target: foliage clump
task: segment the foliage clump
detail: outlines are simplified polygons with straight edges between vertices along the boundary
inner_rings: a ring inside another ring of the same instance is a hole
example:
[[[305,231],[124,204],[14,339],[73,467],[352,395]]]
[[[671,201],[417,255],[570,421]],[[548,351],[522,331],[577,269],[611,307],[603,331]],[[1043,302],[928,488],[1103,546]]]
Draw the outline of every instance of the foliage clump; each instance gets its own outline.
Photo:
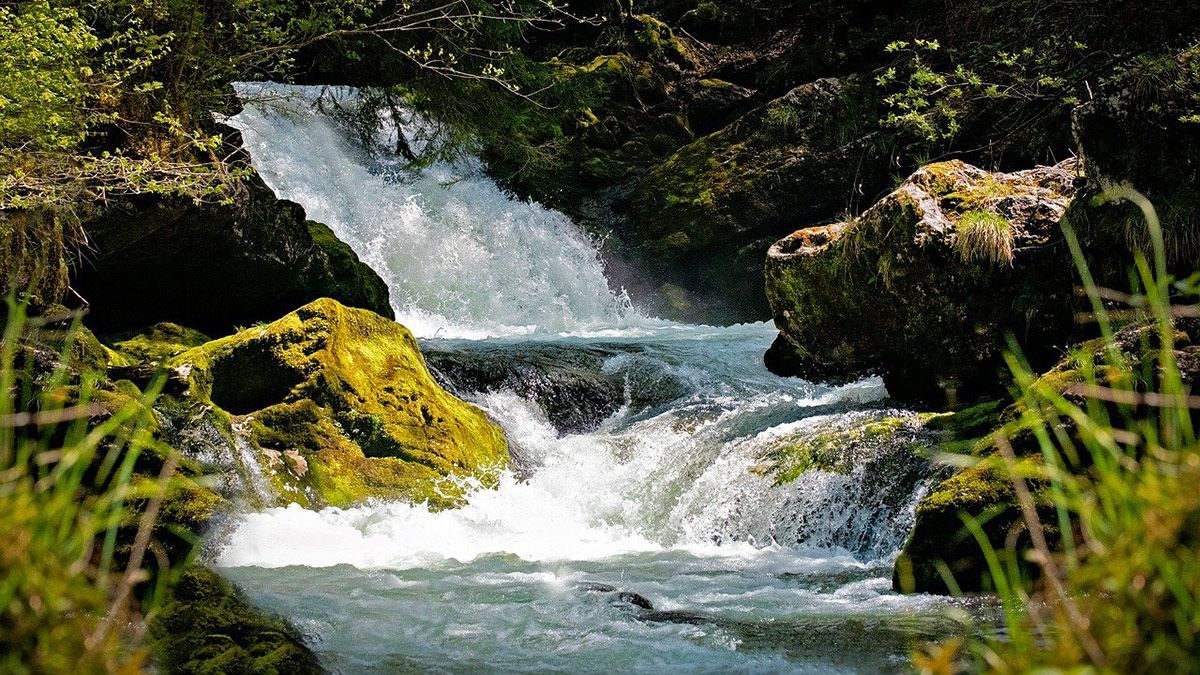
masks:
[[[1071,355],[1056,370],[1038,378],[1018,356],[1010,359],[1017,386],[1016,420],[992,435],[993,456],[967,471],[988,471],[1000,492],[983,501],[1008,510],[998,531],[981,503],[960,511],[960,518],[982,552],[975,554],[1004,608],[1005,636],[987,634],[967,644],[944,645],[917,657],[917,665],[926,672],[944,672],[967,665],[995,672],[1025,672],[1046,668],[1087,667],[1102,672],[1192,672],[1200,665],[1200,546],[1195,539],[1200,517],[1200,445],[1196,433],[1200,400],[1190,392],[1200,377],[1200,330],[1195,279],[1175,280],[1166,273],[1166,255],[1157,215],[1147,206],[1144,217],[1153,245],[1152,262],[1138,252],[1136,266],[1137,292],[1124,297],[1130,308],[1118,310],[1106,301],[1114,292],[1095,286],[1071,230],[1068,234],[1101,337]],[[946,569],[946,580],[953,588],[956,582]]]
[[[998,264],[1012,264],[1014,239],[1011,222],[999,215],[988,210],[973,210],[961,216],[956,226],[955,248],[964,262],[980,260]]]

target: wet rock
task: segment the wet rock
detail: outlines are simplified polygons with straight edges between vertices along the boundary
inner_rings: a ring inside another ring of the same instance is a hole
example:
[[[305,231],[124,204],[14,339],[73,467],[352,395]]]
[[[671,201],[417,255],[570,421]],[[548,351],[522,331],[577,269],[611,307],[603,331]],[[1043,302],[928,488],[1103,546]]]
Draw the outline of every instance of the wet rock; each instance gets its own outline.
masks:
[[[679,610],[671,610],[667,611],[649,611],[641,616],[641,620],[652,622],[694,625],[712,624],[717,622],[713,617]]]
[[[776,347],[769,363],[778,373],[819,381],[845,382],[870,374],[882,374],[893,397],[939,404],[973,394],[972,387],[996,381],[1008,333],[1014,333],[1035,365],[1057,357],[1056,345],[1073,332],[1073,269],[1058,225],[1075,192],[1073,162],[1008,174],[988,172],[958,161],[927,165],[855,220],[800,230],[772,245],[766,261],[767,296],[786,348]]]
[[[331,297],[346,305],[368,309],[388,318],[393,317],[386,284],[323,224],[306,220],[303,208],[294,203],[277,198],[255,173],[236,188],[230,204],[211,203],[198,205],[187,199],[149,195],[131,197],[84,222],[93,251],[75,268],[72,286],[89,305],[89,325],[101,332],[128,331],[161,322],[174,322],[220,336],[238,327],[274,319],[316,298]]]
[[[629,591],[621,591],[617,587],[607,584],[595,582],[581,582],[574,585],[575,590],[583,593],[600,595],[606,598],[608,604],[631,609],[651,611],[655,608],[652,602],[640,594]]]
[[[747,500],[731,500],[731,513],[755,513],[755,517],[726,517],[711,531],[718,541],[771,541],[787,547],[815,547],[845,550],[864,562],[884,557],[901,547],[912,526],[912,509],[917,499],[931,485],[947,474],[930,461],[930,448],[939,442],[942,434],[926,427],[937,416],[887,409],[858,411],[816,416],[758,437],[751,456],[758,461],[748,470],[770,480],[773,485]]]
[[[621,353],[615,348],[547,343],[531,343],[516,345],[494,344],[449,344],[433,343],[426,347],[425,356],[438,381],[453,391],[464,394],[509,391],[535,402],[544,410],[549,420],[560,433],[580,433],[592,430],[619,409],[624,402],[624,378],[619,374],[604,371],[606,361]]]
[[[653,610],[654,606],[648,599],[638,593],[626,591],[622,591],[615,594],[615,596],[610,600],[610,604],[623,604],[645,610]]]

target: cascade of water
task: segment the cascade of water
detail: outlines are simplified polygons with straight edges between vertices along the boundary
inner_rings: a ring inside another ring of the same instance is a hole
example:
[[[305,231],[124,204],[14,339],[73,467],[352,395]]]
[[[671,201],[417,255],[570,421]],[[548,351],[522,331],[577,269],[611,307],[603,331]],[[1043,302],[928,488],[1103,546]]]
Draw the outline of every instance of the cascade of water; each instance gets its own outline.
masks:
[[[560,386],[552,376],[514,392],[512,384],[455,390],[486,409],[504,429],[522,470],[503,474],[496,489],[475,489],[463,507],[436,512],[423,504],[375,503],[349,509],[272,508],[239,516],[217,561],[264,606],[285,613],[319,641],[324,660],[347,671],[527,669],[534,663],[562,672],[761,671],[871,671],[904,669],[916,627],[891,625],[895,610],[934,602],[890,594],[890,561],[911,528],[917,502],[935,476],[918,452],[915,414],[877,409],[886,392],[877,378],[834,389],[769,374],[761,358],[776,333],[767,323],[719,328],[659,323],[642,316],[607,285],[595,245],[561,214],[511,199],[469,162],[410,173],[357,145],[316,102],[322,94],[354,106],[354,92],[262,85],[241,85],[247,108],[229,122],[241,129],[255,165],[278,195],[301,203],[311,217],[327,224],[388,282],[397,313],[451,367],[457,350],[474,349],[471,360],[508,358],[573,373],[550,400],[569,403],[582,382],[605,382],[602,402],[572,412],[603,411],[563,431],[536,401],[539,388]],[[654,597],[660,620],[630,621],[631,615],[575,590],[619,587]],[[842,442],[843,435],[884,419],[903,433]],[[384,114],[382,145],[398,122]],[[800,461],[800,469],[783,476],[786,461]]]
[[[535,333],[577,333],[647,324],[623,295],[609,288],[595,244],[564,215],[511,197],[484,175],[476,161],[438,162],[418,172],[402,171],[403,162],[372,154],[318,104],[356,105],[354,90],[246,83],[236,86],[245,108],[226,122],[240,130],[257,170],[278,196],[303,204],[309,217],[327,225],[387,281],[398,318],[419,337],[478,337]],[[419,118],[405,124],[383,111],[380,134],[418,136]]]

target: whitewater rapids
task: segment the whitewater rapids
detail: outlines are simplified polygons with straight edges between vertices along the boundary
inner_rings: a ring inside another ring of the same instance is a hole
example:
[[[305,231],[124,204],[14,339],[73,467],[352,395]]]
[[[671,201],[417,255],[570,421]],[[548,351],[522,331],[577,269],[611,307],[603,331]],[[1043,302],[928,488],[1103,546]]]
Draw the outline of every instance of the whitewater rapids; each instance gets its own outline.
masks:
[[[364,148],[331,110],[357,105],[354,91],[256,84],[238,86],[246,109],[227,121],[241,131],[256,168],[278,196],[302,203],[310,218],[327,224],[388,282],[399,321],[412,329],[426,348],[467,353],[485,343],[515,356],[549,342],[568,351],[604,348],[603,374],[624,381],[625,399],[615,412],[575,434],[557,430],[537,403],[507,390],[462,391],[504,427],[522,470],[505,472],[495,487],[471,486],[464,507],[438,511],[421,504],[383,503],[314,512],[292,506],[242,514],[223,542],[216,563],[257,602],[297,623],[328,668],[347,673],[412,671],[721,672],[872,672],[905,669],[912,645],[950,631],[945,599],[891,593],[891,563],[911,528],[916,504],[937,476],[910,441],[869,447],[840,470],[811,469],[781,484],[768,466],[779,446],[879,417],[915,419],[913,412],[881,409],[887,393],[877,379],[835,389],[773,376],[761,363],[775,332],[766,323],[719,328],[675,324],[645,316],[608,283],[596,243],[561,214],[510,197],[467,158],[411,171],[379,151],[402,133],[419,148],[431,128],[415,116],[400,120],[381,112],[379,136]],[[652,613],[593,590],[636,592],[655,605]]]

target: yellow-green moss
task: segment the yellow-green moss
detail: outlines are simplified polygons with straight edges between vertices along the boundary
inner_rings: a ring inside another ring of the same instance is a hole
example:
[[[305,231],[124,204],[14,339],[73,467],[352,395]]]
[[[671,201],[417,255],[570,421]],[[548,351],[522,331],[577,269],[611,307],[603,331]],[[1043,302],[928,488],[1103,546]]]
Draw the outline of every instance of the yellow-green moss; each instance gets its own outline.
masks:
[[[163,322],[154,325],[142,332],[129,336],[123,336],[111,345],[115,350],[138,362],[162,362],[207,342],[211,339],[197,331],[172,323]]]
[[[924,414],[905,416],[874,416],[847,426],[838,424],[815,430],[810,429],[785,437],[779,441],[767,456],[767,462],[758,466],[774,476],[776,484],[790,483],[807,471],[818,470],[833,473],[847,473],[854,469],[856,454],[862,449],[877,443],[885,443],[895,439],[901,431],[916,432],[931,416]]]
[[[344,307],[335,301],[322,298],[268,325],[252,328],[188,351],[169,361],[172,367],[189,369],[190,395],[208,400],[231,416],[233,430],[255,443],[270,477],[290,500],[307,505],[345,505],[373,497],[440,500],[439,483],[448,477],[471,477],[485,481],[507,462],[507,443],[502,433],[480,410],[441,389],[429,373],[414,337],[402,326],[368,311]]]

